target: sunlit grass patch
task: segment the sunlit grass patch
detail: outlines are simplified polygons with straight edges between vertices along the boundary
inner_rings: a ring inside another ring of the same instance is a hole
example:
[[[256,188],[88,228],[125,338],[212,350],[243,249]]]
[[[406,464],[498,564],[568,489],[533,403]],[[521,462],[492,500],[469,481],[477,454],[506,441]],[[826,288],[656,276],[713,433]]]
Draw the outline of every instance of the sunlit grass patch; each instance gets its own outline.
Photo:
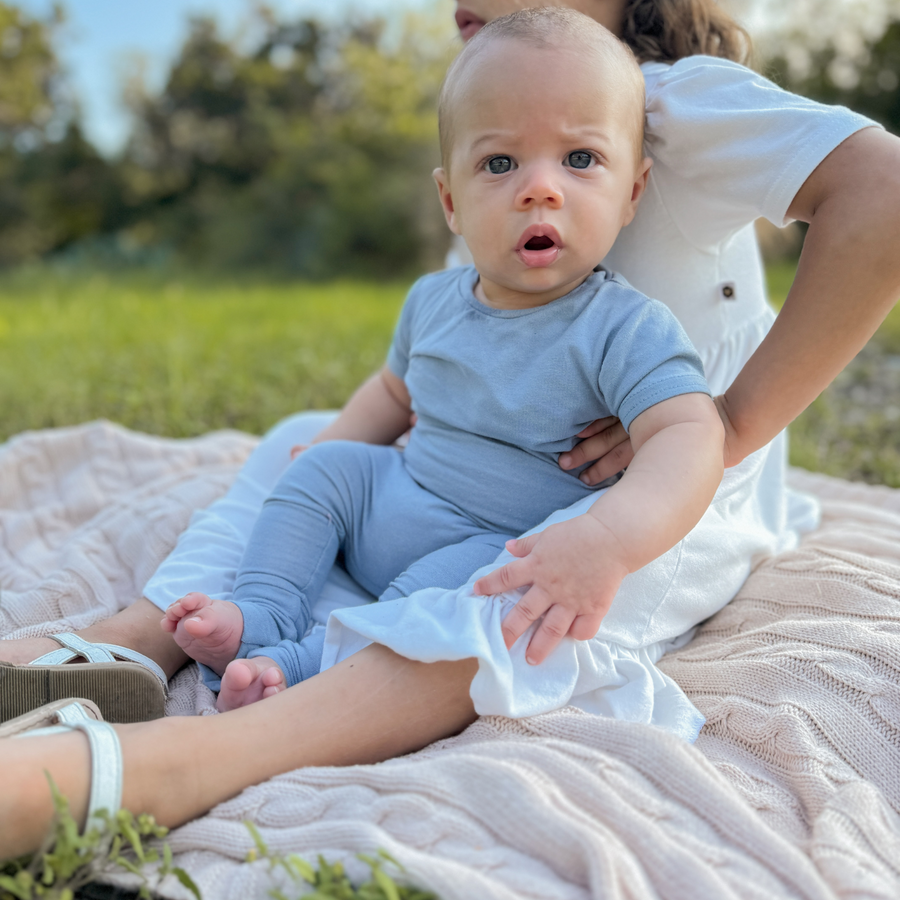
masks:
[[[302,409],[340,407],[355,387],[382,363],[408,285],[343,282],[324,284],[271,283],[161,278],[143,275],[64,274],[37,269],[0,278],[0,439],[27,429],[66,425],[104,417],[145,432],[185,437],[225,426],[260,433],[282,417]]]
[[[109,274],[36,268],[7,274],[0,281],[0,440],[27,429],[68,425],[103,417],[144,432],[179,437],[229,427],[260,434],[282,417],[303,410],[341,407],[353,389],[382,364],[408,285],[350,281],[320,284],[209,279],[129,273]],[[866,350],[791,428],[792,463],[845,477],[900,486],[900,310],[895,308]],[[772,301],[780,308],[793,277],[794,265],[781,263],[768,269]]]
[[[845,478],[900,487],[900,304],[894,308],[869,344],[833,383],[790,427],[790,454],[791,464]],[[769,267],[768,276],[770,294],[775,305],[780,308],[789,289],[795,271],[792,263]]]

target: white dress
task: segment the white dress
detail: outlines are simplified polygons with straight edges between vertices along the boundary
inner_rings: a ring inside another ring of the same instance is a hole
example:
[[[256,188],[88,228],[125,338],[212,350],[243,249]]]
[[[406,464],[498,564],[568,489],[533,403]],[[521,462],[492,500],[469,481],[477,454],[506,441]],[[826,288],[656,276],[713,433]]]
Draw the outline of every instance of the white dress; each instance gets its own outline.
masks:
[[[313,613],[318,622],[327,622],[323,670],[375,641],[409,658],[425,661],[479,658],[471,694],[478,713],[527,716],[571,704],[593,712],[661,726],[689,740],[695,739],[704,719],[678,687],[654,665],[669,647],[689,639],[694,626],[730,601],[758,559],[794,547],[798,531],[814,527],[818,513],[812,501],[785,490],[786,443],[783,435],[727,472],[710,508],[693,531],[667,554],[625,579],[596,637],[586,642],[565,639],[542,665],[529,666],[523,656],[531,631],[507,652],[500,632],[501,621],[523,592],[488,598],[473,595],[470,586],[478,575],[511,559],[507,552],[458,590],[428,589],[401,600],[373,604],[338,568]],[[603,265],[622,274],[642,292],[666,303],[680,320],[701,356],[712,392],[723,393],[762,340],[775,317],[766,300],[762,268],[752,223],[759,216],[783,226],[790,202],[816,166],[848,136],[875,123],[843,108],[825,107],[787,93],[738,64],[708,57],[692,57],[672,65],[644,64],[647,88],[646,150],[654,161],[649,184],[633,223],[621,233]],[[191,589],[227,599],[242,549],[260,504],[286,464],[288,447],[306,441],[326,423],[321,415],[302,415],[285,421],[266,437],[227,496],[197,515],[175,550],[147,586],[144,595],[163,608]],[[596,499],[591,497],[533,529],[580,514]]]

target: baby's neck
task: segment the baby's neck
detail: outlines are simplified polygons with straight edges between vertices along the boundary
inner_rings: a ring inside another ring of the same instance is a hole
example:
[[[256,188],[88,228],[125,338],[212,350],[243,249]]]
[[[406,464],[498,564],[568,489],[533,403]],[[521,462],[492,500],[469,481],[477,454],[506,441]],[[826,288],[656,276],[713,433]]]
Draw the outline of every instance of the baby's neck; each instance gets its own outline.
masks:
[[[493,308],[506,310],[529,309],[546,305],[570,293],[583,283],[591,275],[590,271],[565,284],[543,292],[529,292],[519,291],[486,279],[480,276],[473,289],[476,298],[485,305]]]

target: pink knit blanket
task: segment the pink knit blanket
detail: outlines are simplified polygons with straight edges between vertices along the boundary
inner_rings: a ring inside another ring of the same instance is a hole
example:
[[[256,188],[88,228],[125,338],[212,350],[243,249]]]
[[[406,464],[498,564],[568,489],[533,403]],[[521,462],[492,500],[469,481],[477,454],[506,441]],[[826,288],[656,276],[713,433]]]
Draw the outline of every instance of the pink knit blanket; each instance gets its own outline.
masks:
[[[243,863],[251,841],[241,820],[253,819],[272,848],[344,861],[352,876],[367,874],[354,854],[384,848],[404,864],[408,881],[436,892],[444,900],[492,900],[574,898],[898,898],[900,888],[900,493],[794,472],[794,486],[820,496],[824,523],[798,550],[760,563],[734,602],[704,624],[694,642],[661,663],[709,720],[693,747],[653,727],[596,718],[570,708],[528,720],[482,718],[461,735],[409,756],[376,766],[299,770],[250,789],[170,836],[179,863],[192,873],[207,900],[260,898],[277,882],[266,863]],[[97,422],[80,427],[24,434],[0,446],[0,636],[24,636],[82,627],[131,603],[196,510],[221,495],[255,441],[244,435],[223,432],[188,441],[161,440]],[[169,714],[210,713],[210,697],[189,667],[173,681]],[[178,884],[164,885],[166,896],[186,896]]]

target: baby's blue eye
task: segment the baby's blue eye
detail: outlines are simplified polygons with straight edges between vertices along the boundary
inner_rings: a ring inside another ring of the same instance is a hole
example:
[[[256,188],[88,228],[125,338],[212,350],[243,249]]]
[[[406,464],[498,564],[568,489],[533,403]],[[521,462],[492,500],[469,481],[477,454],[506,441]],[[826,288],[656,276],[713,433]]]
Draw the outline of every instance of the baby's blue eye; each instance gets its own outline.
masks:
[[[513,164],[511,158],[507,156],[496,156],[489,159],[486,164],[487,170],[492,174],[503,174],[509,172],[512,168]]]
[[[585,151],[574,151],[567,156],[567,164],[571,167],[577,169],[585,169],[589,167],[593,160],[593,158],[591,154]]]

